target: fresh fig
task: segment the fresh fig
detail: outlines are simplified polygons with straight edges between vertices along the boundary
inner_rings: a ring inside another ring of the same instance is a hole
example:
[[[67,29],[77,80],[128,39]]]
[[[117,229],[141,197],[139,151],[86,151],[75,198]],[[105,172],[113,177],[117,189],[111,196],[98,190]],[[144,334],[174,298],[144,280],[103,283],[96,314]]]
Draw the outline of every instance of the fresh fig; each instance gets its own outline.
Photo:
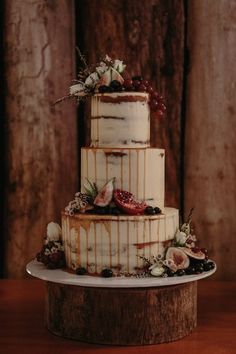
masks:
[[[119,208],[125,213],[131,215],[144,214],[147,206],[147,204],[143,201],[140,202],[135,200],[133,194],[127,191],[119,190],[121,189],[116,189],[113,194],[115,205]]]
[[[99,192],[94,200],[94,205],[101,207],[104,207],[108,205],[111,201],[113,197],[114,184],[115,178],[113,178],[107,182],[102,188]]]
[[[198,248],[194,247],[195,248],[181,247],[181,249],[184,253],[190,257],[198,260],[202,260],[206,258],[206,254],[203,252]]]
[[[182,248],[173,247],[169,247],[166,253],[166,260],[171,260],[174,262],[175,270],[181,269],[185,269],[189,267],[190,262],[189,258],[186,253],[182,250]]]

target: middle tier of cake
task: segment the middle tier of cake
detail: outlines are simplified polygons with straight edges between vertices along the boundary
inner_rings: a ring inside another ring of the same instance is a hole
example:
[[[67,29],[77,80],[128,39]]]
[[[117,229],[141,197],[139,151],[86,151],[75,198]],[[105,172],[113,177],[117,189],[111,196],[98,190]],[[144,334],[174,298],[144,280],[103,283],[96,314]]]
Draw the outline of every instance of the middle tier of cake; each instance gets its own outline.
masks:
[[[87,179],[92,182],[96,183],[98,189],[102,188],[105,183],[110,179],[116,177],[115,187],[131,192],[137,200],[143,200],[149,205],[164,208],[164,178],[165,152],[163,149],[151,148],[116,149],[98,148],[82,148],[81,153],[81,185],[83,191],[83,186],[87,184]]]

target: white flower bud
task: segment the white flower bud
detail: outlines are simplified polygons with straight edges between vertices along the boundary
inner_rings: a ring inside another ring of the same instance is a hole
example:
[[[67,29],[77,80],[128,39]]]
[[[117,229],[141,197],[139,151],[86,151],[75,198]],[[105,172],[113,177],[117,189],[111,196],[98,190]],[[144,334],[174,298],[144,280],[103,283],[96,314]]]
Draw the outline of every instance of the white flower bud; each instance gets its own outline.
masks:
[[[84,89],[84,85],[82,84],[77,84],[70,86],[69,90],[70,94],[70,95],[75,96],[84,96],[85,94]]]
[[[184,245],[186,243],[187,237],[186,233],[182,231],[178,230],[177,231],[175,235],[176,242],[181,245]]]
[[[151,271],[151,274],[154,276],[158,277],[162,275],[164,272],[164,268],[160,266],[158,266],[154,267]]]
[[[60,225],[56,223],[52,222],[50,222],[47,226],[47,241],[56,241],[60,240],[62,232]]]

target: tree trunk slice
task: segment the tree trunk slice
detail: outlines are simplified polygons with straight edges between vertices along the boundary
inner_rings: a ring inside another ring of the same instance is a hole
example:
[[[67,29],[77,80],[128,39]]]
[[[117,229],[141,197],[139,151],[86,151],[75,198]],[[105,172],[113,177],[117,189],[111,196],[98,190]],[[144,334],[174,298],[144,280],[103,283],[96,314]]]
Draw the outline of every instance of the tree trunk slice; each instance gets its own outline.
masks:
[[[81,341],[100,344],[125,345],[141,345],[154,344],[174,341],[187,335],[196,327],[197,321],[197,281],[183,284],[165,287],[126,289],[125,288],[115,289],[84,287],[47,282],[46,290],[46,323],[49,330],[56,335]]]

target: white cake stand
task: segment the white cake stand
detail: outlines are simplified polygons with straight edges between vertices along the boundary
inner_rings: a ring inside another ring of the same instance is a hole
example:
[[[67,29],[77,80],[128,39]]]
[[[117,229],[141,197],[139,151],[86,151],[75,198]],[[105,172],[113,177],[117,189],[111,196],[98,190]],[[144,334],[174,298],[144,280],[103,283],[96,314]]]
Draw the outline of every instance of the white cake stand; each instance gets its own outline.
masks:
[[[189,275],[176,277],[162,278],[151,277],[145,278],[128,278],[118,277],[106,278],[90,276],[81,276],[69,273],[63,270],[49,270],[43,264],[33,260],[26,267],[28,273],[35,277],[46,281],[46,323],[49,330],[56,335],[81,341],[93,343],[119,345],[139,345],[154,344],[173,341],[188,335],[197,325],[197,281],[213,274],[216,270],[216,265],[213,270],[196,275]]]

